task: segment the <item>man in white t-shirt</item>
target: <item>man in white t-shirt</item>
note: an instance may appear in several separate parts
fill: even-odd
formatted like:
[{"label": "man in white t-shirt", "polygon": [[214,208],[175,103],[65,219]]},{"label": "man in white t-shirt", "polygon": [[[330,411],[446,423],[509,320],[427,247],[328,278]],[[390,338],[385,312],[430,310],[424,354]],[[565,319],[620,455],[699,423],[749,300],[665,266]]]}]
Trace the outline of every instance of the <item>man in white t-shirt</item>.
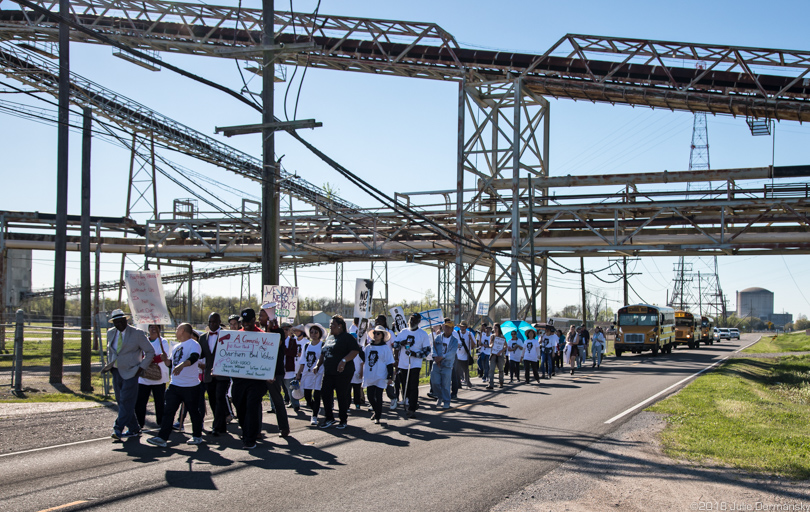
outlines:
[{"label": "man in white t-shirt", "polygon": [[558,348],[559,338],[556,333],[556,329],[551,325],[546,325],[546,333],[543,337],[542,345],[543,349],[541,370],[542,374],[542,378],[550,378],[555,374],[555,370],[553,358],[555,352]]},{"label": "man in white t-shirt", "polygon": [[423,358],[427,356],[431,350],[429,337],[425,331],[419,328],[422,316],[418,313],[413,313],[409,319],[409,327],[400,332],[396,337],[393,344],[394,351],[399,349],[398,371],[397,378],[408,405],[406,414],[407,418],[415,418],[418,405],[418,387]]},{"label": "man in white t-shirt", "polygon": [[197,362],[200,358],[201,348],[198,342],[192,337],[193,329],[189,323],[183,323],[178,326],[176,332],[177,344],[173,347],[171,356],[172,368],[170,385],[166,393],[166,400],[164,414],[158,435],[147,440],[150,444],[161,447],[166,447],[168,438],[172,431],[172,422],[179,407],[182,402],[192,419],[192,437],[186,444],[198,445],[202,443],[202,416],[199,410],[200,394],[199,390],[200,382]]},{"label": "man in white t-shirt", "polygon": [[468,329],[468,325],[466,321],[459,322],[459,330],[456,334],[459,340],[456,357],[452,382],[453,386],[452,394],[455,399],[458,390],[463,384],[469,388],[472,387],[469,375],[469,364],[473,361],[472,356],[475,342],[473,334]]}]

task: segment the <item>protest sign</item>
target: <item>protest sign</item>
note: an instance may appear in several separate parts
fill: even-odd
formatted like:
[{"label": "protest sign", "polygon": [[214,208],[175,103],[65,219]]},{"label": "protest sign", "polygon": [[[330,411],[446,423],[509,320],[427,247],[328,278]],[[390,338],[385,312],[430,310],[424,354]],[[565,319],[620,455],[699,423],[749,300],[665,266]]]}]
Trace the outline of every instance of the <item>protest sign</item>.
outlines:
[{"label": "protest sign", "polygon": [[280,338],[279,333],[269,333],[249,331],[239,331],[221,330],[216,345],[216,357],[212,371],[214,375],[226,377],[233,377],[262,380],[275,379],[276,360],[279,352]]},{"label": "protest sign", "polygon": [[396,306],[388,310],[392,316],[393,320],[393,330],[396,332],[400,332],[406,329],[408,325],[405,318],[403,308]]},{"label": "protest sign", "polygon": [[160,271],[125,271],[125,281],[128,297],[128,302],[132,317],[133,324],[161,325],[170,324],[171,320],[165,300]]},{"label": "protest sign", "polygon": [[373,280],[358,278],[356,282],[354,317],[357,318],[370,318],[371,314],[371,302],[373,295]]},{"label": "protest sign", "polygon": [[422,319],[419,325],[419,328],[423,328],[432,327],[436,325],[440,325],[444,323],[444,316],[442,311],[439,307],[435,309],[428,310],[420,313]]},{"label": "protest sign", "polygon": [[476,311],[476,315],[482,316],[486,316],[488,314],[489,306],[489,302],[478,302],[477,305]]},{"label": "protest sign", "polygon": [[265,285],[263,289],[263,303],[274,302],[277,304],[276,309],[276,316],[280,318],[282,322],[285,321],[294,321],[298,310],[298,288],[294,287],[274,285]]},{"label": "protest sign", "polygon": [[363,347],[367,344],[366,335],[368,334],[369,320],[365,318],[361,318],[359,323],[357,333],[357,339],[361,347]]}]

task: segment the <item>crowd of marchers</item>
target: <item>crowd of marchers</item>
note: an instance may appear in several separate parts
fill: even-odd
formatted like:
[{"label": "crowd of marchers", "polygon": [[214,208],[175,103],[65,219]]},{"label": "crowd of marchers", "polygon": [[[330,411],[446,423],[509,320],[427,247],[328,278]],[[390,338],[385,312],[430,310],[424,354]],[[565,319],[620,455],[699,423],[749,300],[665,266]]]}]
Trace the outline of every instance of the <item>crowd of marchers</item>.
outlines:
[{"label": "crowd of marchers", "polygon": [[[268,394],[281,438],[290,436],[290,416],[306,415],[312,428],[346,428],[350,414],[367,417],[379,425],[386,406],[392,415],[402,403],[406,418],[415,418],[420,407],[419,385],[423,369],[429,373],[430,388],[426,395],[439,409],[449,409],[463,387],[472,389],[471,368],[488,390],[503,388],[505,380],[529,383],[552,378],[567,370],[572,376],[584,363],[590,349],[592,367],[599,368],[607,345],[603,330],[597,326],[592,336],[584,326],[573,326],[565,333],[550,324],[535,324],[519,332],[516,328],[505,336],[499,323],[472,331],[465,321],[456,326],[449,318],[433,328],[422,329],[420,313],[410,315],[407,327],[396,333],[389,328],[386,315],[378,316],[372,329],[358,333],[358,318],[349,326],[341,315],[333,316],[328,330],[318,323],[295,325],[277,322],[274,303],[265,303],[259,310],[258,318],[254,309],[244,309],[240,315],[231,315],[225,325],[219,313],[210,313],[206,332],[198,332],[188,323],[177,325],[173,344],[163,337],[161,326],[148,325],[148,333],[128,324],[128,316],[120,310],[113,311],[107,336],[107,364],[102,371],[111,371],[118,412],[111,438],[122,441],[140,435],[145,426],[148,400],[153,397],[157,434],[146,441],[155,446],[166,447],[173,431],[185,432],[186,417],[191,420],[191,436],[186,442],[193,445],[204,443],[203,434],[213,437],[231,435],[226,426],[236,420],[243,449],[254,449],[262,436],[262,402]],[[274,378],[265,380],[215,375],[212,371],[217,355],[216,344],[223,329],[278,333],[283,342],[279,344]],[[209,431],[202,427],[208,410],[214,417]]]}]

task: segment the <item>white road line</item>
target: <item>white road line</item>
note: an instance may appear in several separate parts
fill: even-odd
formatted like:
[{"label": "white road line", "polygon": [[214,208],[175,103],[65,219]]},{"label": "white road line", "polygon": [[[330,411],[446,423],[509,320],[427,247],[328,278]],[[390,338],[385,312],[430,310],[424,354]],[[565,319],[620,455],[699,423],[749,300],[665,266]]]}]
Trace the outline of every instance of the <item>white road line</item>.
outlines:
[{"label": "white road line", "polygon": [[733,353],[728,355],[696,373],[687,377],[650,397],[604,422],[606,424],[610,424],[620,419],[664,394],[680,385],[718,365],[730,357],[736,354],[758,342],[761,338],[760,338],[746,346],[739,349]]}]

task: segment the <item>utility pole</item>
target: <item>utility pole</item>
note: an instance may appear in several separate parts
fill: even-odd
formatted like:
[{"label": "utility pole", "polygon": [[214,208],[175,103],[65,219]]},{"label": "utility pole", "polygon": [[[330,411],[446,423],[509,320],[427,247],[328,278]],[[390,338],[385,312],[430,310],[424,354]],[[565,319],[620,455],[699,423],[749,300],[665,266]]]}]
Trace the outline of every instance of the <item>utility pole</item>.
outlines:
[{"label": "utility pole", "polygon": [[81,201],[81,261],[80,265],[81,281],[81,323],[80,374],[80,389],[84,392],[92,392],[91,377],[91,292],[90,285],[91,281],[90,258],[90,216],[91,182],[91,135],[92,117],[90,108],[83,108],[82,160]]},{"label": "utility pole", "polygon": [[584,261],[584,257],[580,257],[581,271],[581,283],[582,305],[582,315],[583,325],[587,325],[587,300],[586,296],[587,294],[585,286],[585,276]]},{"label": "utility pole", "polygon": [[[629,305],[629,277],[641,274],[639,273],[628,272],[627,263],[628,265],[628,257],[622,257],[621,262],[622,268],[622,272],[611,272],[611,276],[622,278],[623,282],[624,305]],[[619,263],[619,259],[609,259],[610,264]],[[638,258],[630,258],[630,261],[638,261]]]},{"label": "utility pole", "polygon": [[[54,290],[52,308],[52,337],[49,382],[53,384],[62,384],[63,373],[65,308],[66,254],[66,242],[68,199],[69,149],[70,70],[69,65],[69,27],[63,22],[59,23],[59,73],[57,163],[56,192],[56,227],[54,259]],[[70,0],[60,0],[60,15],[64,20],[70,17]]]},{"label": "utility pole", "polygon": [[263,31],[262,44],[264,48],[263,54],[262,91],[263,112],[262,117],[263,166],[262,177],[262,285],[268,285],[279,284],[279,244],[278,221],[279,203],[277,187],[277,180],[278,170],[275,158],[274,137],[275,129],[267,125],[274,123],[274,52],[269,49],[275,45],[274,12],[274,0],[263,0]]}]

